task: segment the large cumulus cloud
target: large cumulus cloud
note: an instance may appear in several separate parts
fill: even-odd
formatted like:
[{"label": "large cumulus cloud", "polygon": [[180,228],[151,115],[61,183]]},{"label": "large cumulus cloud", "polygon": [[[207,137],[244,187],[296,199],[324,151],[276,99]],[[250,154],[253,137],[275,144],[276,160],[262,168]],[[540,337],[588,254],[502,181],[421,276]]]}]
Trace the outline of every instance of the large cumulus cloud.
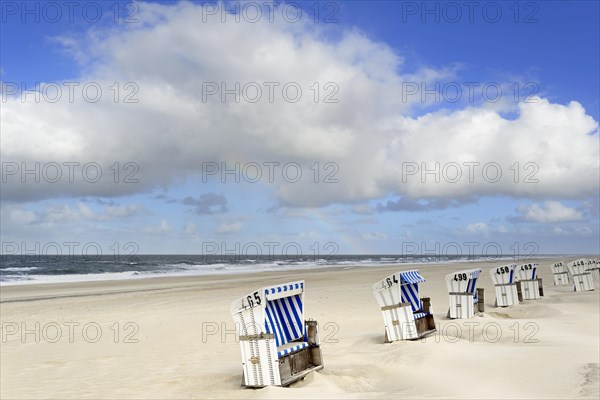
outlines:
[{"label": "large cumulus cloud", "polygon": [[[472,105],[456,110],[437,110],[421,115],[414,114],[420,98],[403,96],[403,82],[433,82],[453,76],[453,68],[404,71],[402,57],[386,46],[354,30],[331,34],[309,21],[290,23],[283,20],[223,23],[217,18],[206,18],[201,6],[188,3],[172,5],[144,4],[138,17],[140,23],[120,29],[93,29],[83,38],[60,39],[81,65],[80,83],[97,82],[105,91],[100,102],[68,101],[67,95],[55,103],[10,99],[2,103],[1,157],[4,163],[97,162],[111,178],[114,174],[107,169],[116,162],[134,162],[139,168],[132,183],[105,179],[92,183],[82,180],[24,184],[11,176],[2,185],[3,200],[26,201],[65,196],[122,196],[177,184],[190,175],[200,176],[204,163],[297,162],[306,174],[311,165],[331,162],[337,164],[336,183],[315,183],[313,178],[294,183],[277,178],[270,186],[279,204],[304,208],[335,203],[358,203],[391,195],[414,199],[472,199],[479,196],[498,195],[533,198],[582,198],[597,194],[599,186],[599,158],[598,125],[577,102],[556,105],[543,98],[516,105],[517,118],[507,119],[499,106]],[[223,103],[218,95],[203,99],[207,82],[241,83],[258,82],[264,89],[259,102],[233,101],[231,95]],[[457,181],[417,173],[407,175],[407,167],[434,167],[437,161],[441,168],[455,162],[462,167],[463,178]],[[136,82],[138,103],[113,102],[113,93],[106,90],[116,82]],[[293,103],[282,99],[281,88],[287,82],[295,82],[304,90],[300,101]],[[481,166],[498,162],[504,176],[498,181],[483,180]],[[336,85],[335,103],[323,103],[328,81]],[[269,102],[264,82],[277,82],[275,101]],[[467,180],[465,163],[480,163],[473,181]],[[315,102],[311,88],[316,81],[320,87],[319,102]],[[516,183],[511,166],[518,161],[520,173]],[[535,168],[535,182],[524,182],[524,178]]]}]

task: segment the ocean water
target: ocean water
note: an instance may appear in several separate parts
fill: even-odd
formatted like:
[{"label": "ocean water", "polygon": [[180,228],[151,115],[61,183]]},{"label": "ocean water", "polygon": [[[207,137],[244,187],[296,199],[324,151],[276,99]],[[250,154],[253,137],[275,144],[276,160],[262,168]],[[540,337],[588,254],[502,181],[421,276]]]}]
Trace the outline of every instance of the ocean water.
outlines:
[{"label": "ocean water", "polygon": [[[85,281],[135,279],[165,276],[188,276],[234,274],[268,271],[278,271],[350,266],[375,266],[401,264],[418,264],[472,262],[479,264],[499,260],[480,256],[391,255],[337,255],[324,258],[289,256],[255,257],[230,255],[226,256],[216,255],[139,255],[116,258],[111,255],[96,256],[92,257],[72,256],[0,255],[0,285],[49,283]],[[534,258],[562,258],[568,256],[546,255],[538,255]],[[512,256],[502,257],[507,263],[518,262]]]}]

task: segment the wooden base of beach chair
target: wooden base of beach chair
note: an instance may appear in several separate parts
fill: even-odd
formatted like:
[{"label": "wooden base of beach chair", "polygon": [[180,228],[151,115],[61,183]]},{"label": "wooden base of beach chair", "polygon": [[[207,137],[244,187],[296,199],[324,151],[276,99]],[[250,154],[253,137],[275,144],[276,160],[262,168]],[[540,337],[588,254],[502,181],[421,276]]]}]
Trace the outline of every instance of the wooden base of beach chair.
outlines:
[{"label": "wooden base of beach chair", "polygon": [[415,320],[416,329],[417,327],[418,338],[424,337],[432,333],[436,332],[436,328],[433,314],[429,314],[425,316]]},{"label": "wooden base of beach chair", "polygon": [[518,282],[516,285],[517,291],[518,300],[519,302],[523,302],[523,300],[524,300],[521,286]]},{"label": "wooden base of beach chair", "polygon": [[319,370],[323,368],[323,365],[320,347],[308,347],[301,350],[283,357],[279,359],[279,365],[281,380],[281,386],[287,386],[303,378],[311,372]]},{"label": "wooden base of beach chair", "polygon": [[484,289],[482,288],[477,288],[478,303],[477,304],[477,311],[480,312],[480,313],[485,311],[485,307],[484,300],[485,298],[484,293]]},{"label": "wooden base of beach chair", "polygon": [[423,307],[422,311],[428,314],[425,316],[415,320],[417,331],[419,338],[426,336],[436,331],[436,328],[433,314],[431,314],[431,299],[428,297],[424,297],[420,299]]}]

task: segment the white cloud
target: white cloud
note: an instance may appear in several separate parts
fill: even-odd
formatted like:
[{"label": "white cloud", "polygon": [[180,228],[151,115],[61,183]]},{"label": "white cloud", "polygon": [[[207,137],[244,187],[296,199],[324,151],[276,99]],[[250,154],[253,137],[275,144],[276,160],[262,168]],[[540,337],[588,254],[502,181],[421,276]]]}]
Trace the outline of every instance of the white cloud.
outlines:
[{"label": "white cloud", "polygon": [[477,222],[479,223],[474,223],[467,225],[465,229],[467,233],[472,234],[487,234],[489,230],[488,225],[482,222]]},{"label": "white cloud", "polygon": [[123,218],[132,216],[136,215],[145,210],[146,209],[142,205],[134,204],[129,205],[118,205],[106,206],[104,210],[104,214],[106,219],[119,218]]},{"label": "white cloud", "polygon": [[33,212],[25,209],[14,208],[9,210],[8,215],[10,219],[14,224],[19,225],[24,225],[33,223],[38,220],[38,216]]},{"label": "white cloud", "polygon": [[523,205],[518,207],[517,210],[520,219],[527,222],[548,223],[566,222],[581,221],[583,217],[581,212],[575,209],[566,206],[556,201],[547,201],[542,204],[535,203],[528,206]]},{"label": "white cloud", "polygon": [[160,224],[156,226],[150,226],[145,228],[144,231],[147,233],[160,235],[169,233],[173,231],[173,229],[168,223],[165,219],[161,219]]},{"label": "white cloud", "polygon": [[43,212],[41,213],[42,215],[41,221],[48,223],[61,223],[74,221],[79,219],[83,215],[89,216],[90,211],[87,207],[80,203],[74,208],[66,204],[54,205],[49,207]]},{"label": "white cloud", "polygon": [[508,228],[503,225],[501,225],[497,228],[497,232],[500,233],[507,233],[509,232]]},{"label": "white cloud", "polygon": [[[19,162],[96,162],[103,166],[104,179],[94,184],[78,178],[73,184],[66,179],[56,183],[24,184],[10,176],[1,194],[7,200],[23,201],[64,196],[120,196],[172,185],[200,171],[203,161],[254,162],[276,161],[302,164],[305,178],[296,184],[277,179],[274,192],[281,204],[293,207],[306,207],[340,203],[356,204],[392,194],[412,198],[469,198],[492,195],[538,198],[581,198],[598,194],[600,159],[597,124],[578,103],[554,104],[545,99],[518,105],[518,119],[507,120],[491,107],[470,107],[455,111],[437,111],[415,118],[413,110],[421,105],[418,98],[402,99],[402,82],[411,81],[433,82],[456,74],[451,68],[403,71],[403,58],[383,43],[376,43],[357,31],[344,32],[335,41],[308,22],[292,24],[282,22],[222,23],[216,18],[202,24],[202,7],[189,1],[171,5],[145,3],[137,17],[141,22],[118,31],[95,30],[82,40],[61,39],[82,64],[81,82],[97,81],[105,90],[99,103],[69,102],[66,95],[57,103],[9,100],[1,108],[2,133],[0,154],[3,160]],[[273,103],[265,100],[253,104],[246,101],[222,103],[217,97],[203,102],[202,90],[205,82],[227,82],[230,88],[237,82],[281,82],[297,82],[304,92],[299,103],[282,101],[281,90]],[[442,168],[454,162],[462,166],[463,179],[456,183],[413,174],[404,182],[401,175],[408,162],[442,163]],[[134,82],[139,88],[136,104],[115,103],[110,88],[115,81]],[[115,183],[108,166],[129,161],[138,164],[137,183]],[[335,176],[339,183],[314,183],[308,167],[316,163],[334,162],[339,168]],[[311,84],[337,83],[337,103],[314,102]],[[502,176],[499,182],[489,183],[482,175],[482,165],[492,162],[500,164]],[[473,183],[468,181],[466,162],[478,162]],[[522,182],[536,167],[538,184]],[[510,166],[519,161],[518,184]],[[357,212],[368,212],[366,207],[357,206]]]},{"label": "white cloud", "polygon": [[563,236],[567,237],[580,236],[587,236],[592,234],[594,232],[588,227],[576,227],[572,228],[554,227],[552,230],[552,234],[556,236]]},{"label": "white cloud", "polygon": [[223,223],[218,226],[216,230],[216,233],[223,234],[228,234],[235,233],[240,231],[243,225],[241,222],[235,222],[233,223]]}]

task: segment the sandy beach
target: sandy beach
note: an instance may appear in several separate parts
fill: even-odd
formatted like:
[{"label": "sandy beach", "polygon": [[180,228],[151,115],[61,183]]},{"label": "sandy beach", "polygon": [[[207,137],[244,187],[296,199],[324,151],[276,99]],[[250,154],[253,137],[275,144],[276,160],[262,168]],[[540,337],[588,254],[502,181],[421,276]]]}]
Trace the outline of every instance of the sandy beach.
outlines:
[{"label": "sandy beach", "polygon": [[[487,271],[494,266],[506,263],[472,263],[418,266],[427,281],[420,294],[430,296],[438,329],[437,333],[422,340],[384,344],[382,317],[371,291],[374,282],[395,271],[409,269],[406,265],[385,267],[351,267],[332,270],[275,272],[230,276],[195,277],[41,285],[4,286],[1,290],[2,355],[1,360],[1,394],[2,399],[23,398],[110,398],[127,399],[176,398],[597,398],[599,391],[600,294],[597,273],[595,277],[596,291],[574,293],[571,286],[553,287],[550,266],[555,260],[540,260],[539,274],[544,280],[544,298],[507,308],[494,308],[493,287]],[[241,373],[240,351],[229,309],[232,300],[260,287],[299,279],[306,280],[306,317],[316,319],[320,324],[324,369],[287,388],[243,389],[240,385]],[[448,299],[444,281],[445,274],[461,269],[479,267],[484,270],[478,286],[485,288],[485,313],[468,320],[450,320],[446,318]]]}]

